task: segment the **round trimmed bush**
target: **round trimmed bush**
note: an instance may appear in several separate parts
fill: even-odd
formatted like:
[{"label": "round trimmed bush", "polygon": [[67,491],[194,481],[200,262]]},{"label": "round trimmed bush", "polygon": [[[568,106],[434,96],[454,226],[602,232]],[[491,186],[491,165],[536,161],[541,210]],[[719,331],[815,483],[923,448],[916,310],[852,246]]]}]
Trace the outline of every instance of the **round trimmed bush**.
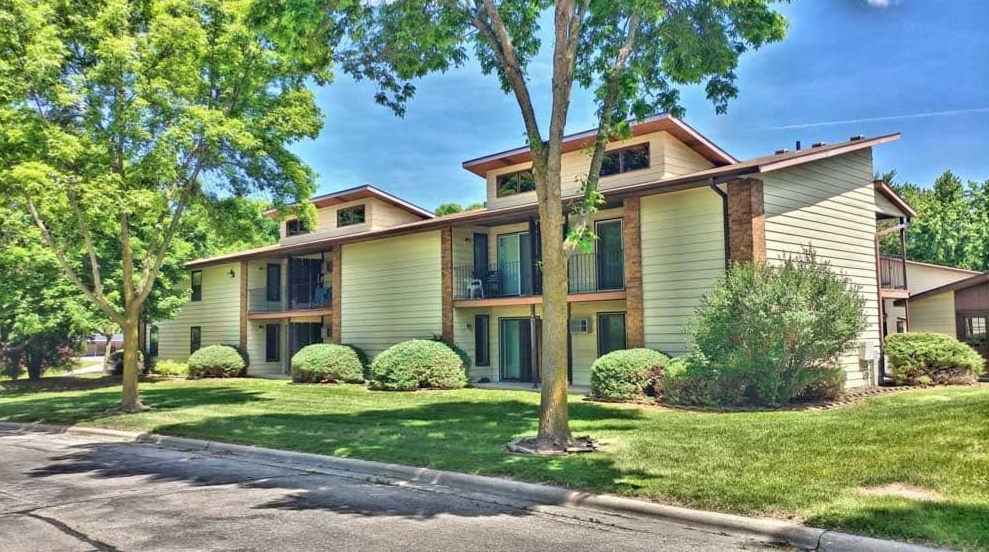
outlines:
[{"label": "round trimmed bush", "polygon": [[246,375],[246,370],[250,367],[251,363],[250,356],[246,348],[242,347],[238,344],[222,344],[234,349],[241,357],[244,363],[244,373],[240,376]]},{"label": "round trimmed bush", "polygon": [[372,388],[380,390],[410,391],[422,388],[453,389],[464,387],[467,383],[466,368],[458,355],[449,346],[437,341],[414,339],[394,345],[377,356],[371,366]]},{"label": "round trimmed bush", "polygon": [[198,350],[191,355],[188,360],[188,369],[190,378],[230,378],[243,376],[245,372],[245,364],[243,358],[235,348],[225,345],[211,345]]},{"label": "round trimmed bush", "polygon": [[[122,349],[111,353],[109,360],[109,370],[112,375],[117,376],[123,376],[124,356],[124,352]],[[138,365],[139,373],[146,374],[148,369],[143,352],[138,351]]]},{"label": "round trimmed bush", "polygon": [[969,346],[946,334],[923,332],[910,332],[891,335],[887,337],[885,350],[889,360],[889,370],[891,378],[896,385],[971,384],[976,382],[978,377],[984,371],[985,361],[981,355]]},{"label": "round trimmed bush", "polygon": [[608,400],[629,400],[640,399],[647,395],[662,396],[662,386],[663,372],[669,361],[669,357],[657,351],[643,348],[617,350],[600,357],[592,364],[590,379],[591,388],[590,393],[593,398]]},{"label": "round trimmed bush", "polygon": [[364,379],[364,368],[356,351],[351,347],[343,345],[319,343],[306,346],[294,355],[291,360],[291,372],[293,381],[300,383],[362,383]]}]

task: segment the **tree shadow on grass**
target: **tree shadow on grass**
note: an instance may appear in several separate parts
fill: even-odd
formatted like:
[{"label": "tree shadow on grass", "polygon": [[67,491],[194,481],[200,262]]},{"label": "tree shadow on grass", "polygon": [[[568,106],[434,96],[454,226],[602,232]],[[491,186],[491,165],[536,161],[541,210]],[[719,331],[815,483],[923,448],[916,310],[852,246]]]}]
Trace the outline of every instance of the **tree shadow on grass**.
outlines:
[{"label": "tree shadow on grass", "polygon": [[[455,402],[423,404],[390,410],[334,414],[270,414],[217,417],[156,427],[159,433],[190,436],[325,454],[331,454],[463,472],[505,475],[536,482],[545,482],[583,490],[633,490],[637,487],[622,482],[630,478],[644,479],[650,475],[615,468],[614,457],[605,453],[568,457],[535,457],[510,454],[503,446],[514,437],[535,430],[534,405],[513,400],[490,402]],[[115,443],[93,443],[75,446],[29,471],[30,479],[77,475],[104,480],[137,477],[155,482],[181,482],[195,486],[235,484],[247,490],[281,490],[273,496],[269,492],[251,508],[287,510],[326,510],[349,515],[398,517],[421,520],[444,514],[460,516],[521,515],[525,510],[497,507],[464,498],[456,498],[365,483],[274,467],[242,463],[231,457],[184,453],[139,445]],[[604,408],[593,404],[580,406],[581,426],[590,432],[642,416],[637,410]]]},{"label": "tree shadow on grass", "polygon": [[[0,402],[0,421],[70,424],[94,420],[103,417],[106,411],[119,405],[121,396],[118,388],[119,382],[100,388],[93,388],[84,393],[59,393],[25,392],[6,396],[9,400]],[[141,384],[141,399],[157,412],[206,405],[230,405],[269,400],[261,392],[223,386],[156,387],[154,379]]]},{"label": "tree shadow on grass", "polygon": [[888,535],[897,540],[922,543],[933,542],[940,546],[957,547],[966,550],[989,550],[989,508],[977,505],[893,498],[878,500],[875,505],[855,507],[854,511],[840,510],[809,517],[805,522],[809,526],[824,527],[855,534]]}]

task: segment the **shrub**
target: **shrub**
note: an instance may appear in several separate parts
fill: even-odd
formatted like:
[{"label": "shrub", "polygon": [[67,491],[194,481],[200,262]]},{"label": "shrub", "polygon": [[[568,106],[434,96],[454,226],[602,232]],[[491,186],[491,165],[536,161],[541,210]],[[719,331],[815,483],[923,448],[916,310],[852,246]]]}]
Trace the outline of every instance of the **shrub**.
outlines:
[{"label": "shrub", "polygon": [[244,364],[243,373],[239,374],[239,376],[245,376],[249,367],[250,367],[251,361],[250,356],[246,348],[242,347],[238,344],[222,344],[228,347],[232,348],[239,354],[242,359]]},{"label": "shrub", "polygon": [[718,406],[742,404],[745,386],[736,376],[723,373],[701,353],[693,353],[672,359],[666,367],[663,382],[663,395],[664,401],[674,405],[693,406]]},{"label": "shrub", "polygon": [[[109,370],[112,375],[117,376],[123,376],[123,365],[124,351],[122,349],[111,353],[109,360]],[[143,352],[138,351],[138,369],[140,374],[146,374],[148,369]]]},{"label": "shrub", "polygon": [[414,339],[394,345],[377,356],[371,366],[372,388],[382,390],[410,391],[420,388],[430,388],[451,389],[465,387],[467,380],[465,366],[459,356],[449,347],[442,342],[428,340]]},{"label": "shrub", "polygon": [[469,376],[469,372],[472,365],[472,359],[468,353],[453,342],[438,334],[433,334],[432,341],[440,342],[446,345],[457,354],[464,366],[465,373]]},{"label": "shrub", "polygon": [[734,398],[734,386],[738,383],[744,386],[742,404],[777,406],[792,400],[809,387],[834,374],[828,370],[866,327],[865,300],[859,293],[859,288],[845,276],[834,271],[828,262],[818,260],[812,250],[808,249],[800,256],[784,258],[776,265],[749,264],[733,266],[703,299],[690,328],[695,346],[708,359],[712,373],[722,379],[729,390],[720,396],[726,399]]},{"label": "shrub", "polygon": [[895,334],[888,336],[885,349],[889,360],[890,375],[895,385],[966,384],[974,383],[984,369],[985,361],[981,355],[969,346],[948,335],[935,333],[918,332]]},{"label": "shrub", "polygon": [[663,372],[669,360],[666,355],[650,349],[636,348],[637,349],[617,350],[600,357],[592,364],[590,379],[590,395],[595,398],[609,400],[626,400],[639,399],[648,394],[659,398],[662,394],[662,384]]},{"label": "shrub", "polygon": [[370,380],[370,363],[369,358],[365,351],[356,345],[348,344],[342,344],[346,347],[352,349],[357,356],[362,368],[363,380]]},{"label": "shrub", "polygon": [[792,402],[829,402],[837,400],[844,396],[846,377],[845,369],[840,365],[834,365],[822,368],[823,374],[821,378],[812,383],[795,397]]},{"label": "shrub", "polygon": [[229,378],[243,376],[245,372],[244,358],[232,347],[225,345],[211,345],[198,350],[191,355],[188,360],[188,368],[189,376],[193,378]]},{"label": "shrub", "polygon": [[164,359],[158,361],[155,365],[153,371],[158,374],[163,376],[180,377],[187,377],[189,374],[189,369],[187,364],[182,362],[176,361],[169,359]]},{"label": "shrub", "polygon": [[291,372],[293,381],[301,383],[335,383],[339,382],[360,383],[364,382],[364,368],[356,351],[350,346],[319,343],[306,346],[294,355],[291,360]]}]

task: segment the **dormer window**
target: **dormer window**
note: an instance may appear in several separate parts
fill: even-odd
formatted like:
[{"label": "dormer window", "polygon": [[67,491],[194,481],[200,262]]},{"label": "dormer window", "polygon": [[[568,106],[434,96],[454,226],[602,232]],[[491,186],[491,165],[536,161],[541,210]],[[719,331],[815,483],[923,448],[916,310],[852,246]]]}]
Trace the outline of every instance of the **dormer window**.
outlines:
[{"label": "dormer window", "polygon": [[530,169],[496,176],[497,197],[504,197],[521,193],[535,190],[535,186],[534,177]]},{"label": "dormer window", "polygon": [[650,166],[649,143],[644,143],[606,152],[604,156],[600,173],[601,177],[647,168]]},{"label": "dormer window", "polygon": [[299,235],[304,234],[309,232],[305,229],[301,221],[297,219],[293,219],[286,222],[286,235],[287,237]]},{"label": "dormer window", "polygon": [[365,223],[366,217],[365,204],[339,209],[336,214],[337,218],[337,227],[342,227]]}]

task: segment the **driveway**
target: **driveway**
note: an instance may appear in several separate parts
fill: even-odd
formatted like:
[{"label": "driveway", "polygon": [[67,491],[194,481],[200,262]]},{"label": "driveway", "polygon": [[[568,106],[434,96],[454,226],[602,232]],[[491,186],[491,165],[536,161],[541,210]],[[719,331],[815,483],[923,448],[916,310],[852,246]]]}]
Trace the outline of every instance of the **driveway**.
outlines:
[{"label": "driveway", "polygon": [[612,517],[560,509],[541,513],[488,502],[483,498],[447,488],[407,487],[370,483],[353,478],[313,473],[297,467],[262,465],[242,459],[189,453],[161,447],[69,434],[15,434],[0,432],[0,548],[6,551],[37,550],[311,550],[316,549],[401,550],[755,550],[765,546],[741,537],[712,534],[656,520]]}]

